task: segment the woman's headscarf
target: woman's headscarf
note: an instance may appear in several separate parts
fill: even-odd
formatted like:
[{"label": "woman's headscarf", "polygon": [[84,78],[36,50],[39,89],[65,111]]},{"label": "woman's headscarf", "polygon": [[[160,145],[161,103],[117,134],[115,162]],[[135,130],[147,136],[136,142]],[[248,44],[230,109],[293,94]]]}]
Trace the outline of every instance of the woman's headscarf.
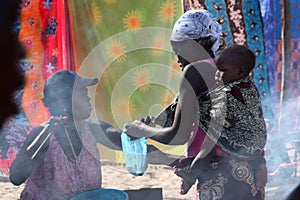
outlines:
[{"label": "woman's headscarf", "polygon": [[190,10],[186,12],[176,21],[176,22],[174,26],[170,40],[173,41],[183,41],[189,39],[198,39],[207,37],[211,37],[217,40],[215,42],[211,49],[213,51],[219,50],[218,49],[220,44],[219,39],[220,35],[222,32],[222,28],[220,24],[214,19],[208,11],[204,10]]}]

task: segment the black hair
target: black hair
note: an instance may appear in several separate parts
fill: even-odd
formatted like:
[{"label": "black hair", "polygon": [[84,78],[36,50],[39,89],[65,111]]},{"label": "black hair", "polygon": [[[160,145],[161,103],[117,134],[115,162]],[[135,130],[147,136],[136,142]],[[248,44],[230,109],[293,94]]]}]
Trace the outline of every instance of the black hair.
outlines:
[{"label": "black hair", "polygon": [[254,68],[255,64],[256,56],[254,52],[249,48],[243,45],[233,45],[229,47],[228,47],[219,53],[216,63],[217,65],[221,65],[225,63],[230,63],[230,65],[232,65],[236,67],[245,66],[247,70],[247,74],[248,73]]},{"label": "black hair", "polygon": [[212,58],[216,57],[215,56],[213,50],[212,52],[212,48],[217,39],[210,36],[206,37],[200,38],[199,39],[195,39],[195,41],[197,41],[207,52],[210,56]]}]

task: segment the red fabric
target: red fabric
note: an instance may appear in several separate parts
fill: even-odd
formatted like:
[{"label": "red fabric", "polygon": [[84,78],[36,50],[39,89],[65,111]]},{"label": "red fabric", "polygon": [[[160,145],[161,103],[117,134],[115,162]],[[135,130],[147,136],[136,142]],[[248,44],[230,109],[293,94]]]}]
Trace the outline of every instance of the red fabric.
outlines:
[{"label": "red fabric", "polygon": [[26,85],[22,101],[24,111],[30,122],[33,126],[37,125],[48,119],[49,115],[41,100],[43,97],[43,87],[44,83],[50,75],[59,70],[68,69],[74,71],[73,60],[72,49],[70,41],[72,40],[68,30],[69,22],[68,8],[64,1],[52,0],[54,1],[32,1],[31,4],[22,4],[21,15],[21,27],[19,37],[19,39],[23,44],[26,49],[28,59],[32,65],[25,68]]},{"label": "red fabric", "polygon": [[44,47],[44,57],[43,72],[43,76],[45,80],[53,73],[58,70],[69,69],[70,58],[69,54],[69,50],[68,35],[67,29],[68,23],[66,16],[65,9],[66,11],[65,5],[63,1],[52,0],[49,10],[43,1],[40,1],[40,15],[42,20],[43,28],[42,36],[41,40]]},{"label": "red fabric", "polygon": [[[21,23],[19,35],[19,39],[26,51],[26,59],[21,62],[20,66],[25,73],[25,77],[26,81],[22,98],[22,108],[31,126],[35,126],[45,121],[49,118],[49,114],[42,101],[43,95],[43,87],[45,82],[50,75],[59,70],[68,69],[74,71],[72,49],[70,41],[71,39],[69,32],[69,17],[67,5],[64,0],[38,1],[28,1],[26,0],[21,3],[20,19]],[[0,157],[0,176],[9,177],[9,168],[15,157],[4,158]],[[20,133],[14,130],[21,125],[11,124],[11,135],[6,131],[6,137],[15,137],[14,134],[21,135],[24,131]],[[19,145],[24,141],[20,140],[20,144],[13,147],[14,154],[18,154]]]}]

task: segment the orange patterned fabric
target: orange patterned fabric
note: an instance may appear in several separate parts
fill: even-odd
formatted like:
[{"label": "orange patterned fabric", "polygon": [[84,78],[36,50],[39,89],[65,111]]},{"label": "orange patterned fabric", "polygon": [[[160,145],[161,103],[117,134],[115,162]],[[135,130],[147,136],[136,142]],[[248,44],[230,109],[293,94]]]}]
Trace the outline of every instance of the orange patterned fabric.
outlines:
[{"label": "orange patterned fabric", "polygon": [[22,5],[21,14],[21,27],[19,37],[20,40],[26,49],[28,62],[32,66],[25,70],[26,84],[23,96],[22,105],[25,113],[31,124],[34,126],[48,119],[48,113],[42,102],[43,94],[43,86],[46,79],[53,73],[58,70],[65,69],[75,69],[69,64],[71,63],[70,59],[71,59],[68,43],[69,37],[67,30],[68,24],[68,19],[66,9],[64,2],[55,0],[51,1],[47,0],[34,0],[30,1],[24,1]]}]

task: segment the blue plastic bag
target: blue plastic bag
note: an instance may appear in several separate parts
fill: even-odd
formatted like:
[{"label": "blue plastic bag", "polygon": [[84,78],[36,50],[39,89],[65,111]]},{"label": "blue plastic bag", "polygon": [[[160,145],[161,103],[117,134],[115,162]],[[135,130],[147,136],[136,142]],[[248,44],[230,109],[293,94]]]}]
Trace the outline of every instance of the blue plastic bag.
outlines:
[{"label": "blue plastic bag", "polygon": [[132,174],[136,176],[142,176],[146,170],[148,165],[147,158],[147,140],[145,137],[131,140],[129,136],[125,133],[123,132],[121,135],[121,139],[123,152],[125,157],[126,165],[127,170]]}]

